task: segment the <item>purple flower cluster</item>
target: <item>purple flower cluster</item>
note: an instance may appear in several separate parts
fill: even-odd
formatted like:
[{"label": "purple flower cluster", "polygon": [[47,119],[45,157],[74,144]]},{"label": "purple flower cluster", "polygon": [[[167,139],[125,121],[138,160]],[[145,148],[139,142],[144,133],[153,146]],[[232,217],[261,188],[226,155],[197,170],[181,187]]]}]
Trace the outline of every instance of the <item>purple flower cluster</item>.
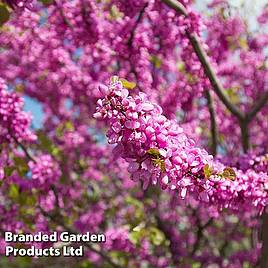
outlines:
[{"label": "purple flower cluster", "polygon": [[110,228],[112,229],[108,229],[106,233],[107,240],[104,246],[106,249],[111,250],[111,249],[120,251],[131,252],[134,248],[129,238],[129,231],[124,228],[114,229],[116,228]]},{"label": "purple flower cluster", "polygon": [[15,139],[18,141],[31,141],[35,140],[35,136],[29,129],[31,122],[31,116],[27,113],[22,110],[24,103],[22,99],[16,93],[12,92],[12,93],[7,90],[7,86],[4,81],[0,78],[0,143],[7,142],[11,141]]},{"label": "purple flower cluster", "polygon": [[50,155],[42,155],[35,159],[35,162],[30,160],[29,165],[32,175],[32,179],[36,181],[37,182],[37,186],[42,187],[48,187],[54,182],[58,180],[61,174],[61,173],[57,164],[52,158]]},{"label": "purple flower cluster", "polygon": [[217,204],[221,207],[236,207],[247,200],[252,202],[253,205],[262,208],[267,204],[268,198],[267,190],[268,188],[268,177],[263,173],[258,174],[251,170],[244,173],[239,170],[235,170],[213,160],[212,156],[208,154],[206,150],[198,148],[193,141],[185,135],[182,128],[174,121],[169,120],[162,114],[162,110],[159,105],[149,102],[146,95],[142,93],[135,97],[129,96],[128,90],[124,88],[122,83],[118,77],[113,77],[109,88],[104,85],[100,86],[100,91],[104,98],[97,101],[97,112],[94,114],[95,118],[100,118],[108,120],[110,127],[107,135],[109,143],[118,144],[114,149],[114,153],[123,157],[129,164],[128,170],[131,174],[134,181],[142,180],[144,190],[151,184],[155,185],[159,183],[163,189],[168,188],[172,190],[177,190],[182,198],[186,197],[187,191],[191,192],[203,201]]},{"label": "purple flower cluster", "polygon": [[10,7],[14,9],[21,8],[26,8],[24,7],[28,8],[31,7],[32,1],[33,0],[4,0],[4,2],[6,2]]}]

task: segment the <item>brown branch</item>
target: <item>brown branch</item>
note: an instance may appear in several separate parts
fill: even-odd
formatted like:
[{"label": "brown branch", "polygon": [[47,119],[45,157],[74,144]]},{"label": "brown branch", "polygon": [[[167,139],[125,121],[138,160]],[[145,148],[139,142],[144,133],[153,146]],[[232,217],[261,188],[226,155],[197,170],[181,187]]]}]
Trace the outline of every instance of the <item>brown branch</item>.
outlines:
[{"label": "brown branch", "polygon": [[[213,89],[219,98],[224,104],[228,110],[240,120],[243,120],[245,117],[243,113],[232,103],[224,92],[224,89],[221,83],[218,79],[215,72],[214,71],[209,60],[209,58],[203,47],[196,34],[186,31],[186,34],[196,54],[204,69],[204,71],[206,75],[210,81],[211,84]],[[162,0],[162,2],[166,4],[180,14],[185,16],[189,16],[188,15],[187,11],[182,4],[174,0]]]},{"label": "brown branch", "polygon": [[266,104],[268,100],[268,91],[267,91],[262,95],[264,96],[261,96],[259,100],[246,115],[246,119],[249,123],[256,115]]},{"label": "brown branch", "polygon": [[156,213],[155,217],[158,229],[162,231],[169,242],[169,249],[171,256],[172,261],[174,265],[175,266],[179,265],[180,259],[179,245],[174,236],[173,229],[172,231],[172,226],[166,222],[163,222],[160,217]]},{"label": "brown branch", "polygon": [[207,101],[209,111],[210,115],[210,128],[212,139],[212,141],[211,150],[214,157],[217,153],[218,134],[217,126],[215,109],[213,104],[213,100],[211,95],[208,89],[207,91],[206,89],[205,93]]},{"label": "brown branch", "polygon": [[145,12],[146,7],[148,6],[148,1],[143,7],[139,13],[138,17],[132,30],[130,34],[130,36],[128,40],[127,41],[127,45],[129,48],[130,53],[129,54],[129,58],[128,58],[131,68],[130,72],[132,72],[137,80],[138,80],[138,74],[135,68],[131,63],[130,58],[131,58],[131,54],[130,54],[133,47],[133,38],[134,40],[136,30],[139,24],[142,20]]},{"label": "brown branch", "polygon": [[265,211],[262,217],[262,229],[261,234],[262,248],[260,262],[260,268],[268,268],[268,215]]},{"label": "brown branch", "polygon": [[213,220],[213,218],[211,218],[203,225],[201,225],[199,218],[197,221],[198,230],[197,231],[197,238],[193,247],[191,254],[192,258],[194,256],[200,245],[200,243],[203,237],[203,232],[208,226],[212,224]]},{"label": "brown branch", "polygon": [[[225,256],[225,252],[227,247],[228,246],[230,241],[227,239],[226,238],[225,242],[224,242],[219,250],[220,256]],[[231,237],[236,233],[238,228],[239,228],[240,223],[239,219],[238,221],[234,226],[230,233],[229,232],[228,236]]]},{"label": "brown branch", "polygon": [[248,123],[250,123],[246,120],[241,120],[240,123],[241,136],[242,140],[242,145],[244,153],[248,153],[247,152],[250,146],[249,145],[249,134]]},{"label": "brown branch", "polygon": [[32,156],[31,155],[28,151],[26,147],[20,142],[19,142],[17,138],[9,132],[10,135],[17,145],[22,149],[25,154],[27,158],[35,163],[36,163],[36,161],[34,157]]},{"label": "brown branch", "polygon": [[139,13],[138,17],[132,30],[129,38],[127,42],[128,45],[131,49],[132,47],[132,45],[136,30],[139,24],[142,20],[143,16],[145,12],[146,7],[148,6],[148,1],[144,6]]}]

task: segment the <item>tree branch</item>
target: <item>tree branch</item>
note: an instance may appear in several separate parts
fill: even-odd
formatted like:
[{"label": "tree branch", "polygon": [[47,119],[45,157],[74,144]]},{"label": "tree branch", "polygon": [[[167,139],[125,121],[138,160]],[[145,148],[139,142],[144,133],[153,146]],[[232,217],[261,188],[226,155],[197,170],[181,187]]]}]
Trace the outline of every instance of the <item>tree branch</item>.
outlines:
[{"label": "tree branch", "polygon": [[218,134],[217,127],[216,116],[212,97],[208,89],[207,91],[206,89],[205,93],[207,101],[209,111],[210,115],[210,128],[212,139],[212,141],[211,150],[214,157],[217,153]]},{"label": "tree branch", "polygon": [[240,123],[241,136],[242,140],[242,145],[244,153],[248,153],[247,152],[250,146],[249,145],[249,134],[248,123],[250,123],[246,120],[241,120]]},{"label": "tree branch", "polygon": [[129,38],[127,42],[128,45],[131,49],[132,47],[132,45],[136,30],[139,24],[142,20],[145,10],[148,5],[148,1],[143,7],[139,13],[138,17],[132,30]]},{"label": "tree branch", "polygon": [[181,3],[176,0],[162,0],[162,2],[169,6],[169,7],[173,9],[178,13],[182,15],[187,16],[188,14],[188,13],[186,9]]},{"label": "tree branch", "polygon": [[36,161],[32,155],[31,157],[31,155],[28,151],[26,147],[20,142],[19,142],[17,138],[9,132],[10,135],[17,145],[22,149],[25,154],[27,158],[35,163],[36,163]]},{"label": "tree branch", "polygon": [[197,218],[197,224],[198,228],[196,236],[197,236],[195,243],[191,252],[191,257],[193,257],[198,249],[200,245],[200,243],[203,237],[203,231],[209,226],[213,223],[213,218],[211,218],[203,225],[202,226],[199,218]]},{"label": "tree branch", "polygon": [[224,104],[229,111],[240,120],[243,120],[245,117],[241,111],[231,102],[224,92],[224,89],[221,83],[218,79],[209,61],[209,59],[205,51],[200,43],[196,34],[191,34],[187,31],[187,35],[191,43],[196,54],[204,69],[206,75],[210,81],[213,89],[219,98]]},{"label": "tree branch", "polygon": [[[228,110],[240,120],[243,120],[245,117],[243,113],[231,102],[224,92],[224,89],[221,83],[218,79],[210,63],[209,58],[207,54],[201,44],[196,34],[186,31],[186,34],[196,54],[204,69],[204,71],[206,75],[210,81],[213,89],[219,98],[224,104]],[[162,0],[163,2],[176,11],[180,14],[185,16],[189,16],[188,15],[187,11],[182,4],[174,0]]]},{"label": "tree branch", "polygon": [[131,63],[131,51],[133,47],[133,38],[134,40],[136,30],[139,24],[142,20],[145,12],[146,7],[148,6],[148,1],[143,7],[139,13],[138,17],[132,30],[130,34],[130,36],[128,40],[127,41],[127,46],[129,47],[129,51],[130,51],[128,60],[130,64],[131,68],[130,73],[131,71],[134,75],[137,81],[138,81],[138,74],[135,68]]},{"label": "tree branch", "polygon": [[262,248],[260,262],[260,268],[268,268],[268,232],[268,214],[265,212],[264,211],[262,218],[262,229],[261,234]]},{"label": "tree branch", "polygon": [[262,95],[264,96],[261,96],[259,100],[253,107],[246,115],[246,119],[249,123],[256,115],[266,104],[268,100],[268,91],[267,91]]}]

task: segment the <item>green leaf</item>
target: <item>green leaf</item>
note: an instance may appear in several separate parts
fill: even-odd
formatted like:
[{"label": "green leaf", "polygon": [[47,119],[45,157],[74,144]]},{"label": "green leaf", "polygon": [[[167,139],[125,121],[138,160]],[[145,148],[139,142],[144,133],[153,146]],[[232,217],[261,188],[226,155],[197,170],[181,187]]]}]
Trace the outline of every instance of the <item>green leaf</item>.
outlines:
[{"label": "green leaf", "polygon": [[33,207],[36,203],[37,202],[35,196],[27,195],[25,198],[25,204],[31,207]]},{"label": "green leaf", "polygon": [[40,1],[43,5],[47,6],[53,3],[53,0],[39,0],[39,3]]},{"label": "green leaf", "polygon": [[203,169],[204,171],[205,178],[207,179],[211,176],[213,172],[213,168],[212,168],[207,164],[206,164]]},{"label": "green leaf", "polygon": [[17,169],[13,166],[6,166],[8,167],[4,167],[4,173],[6,177],[8,177],[12,175],[13,171],[14,171]]},{"label": "green leaf", "polygon": [[158,57],[156,55],[152,55],[150,59],[150,60],[152,63],[156,68],[160,68],[162,64],[162,60]]},{"label": "green leaf", "polygon": [[17,84],[15,87],[15,91],[18,92],[22,93],[23,91],[24,93],[24,85],[22,84]]},{"label": "green leaf", "polygon": [[243,50],[248,50],[249,47],[248,44],[247,40],[244,38],[240,37],[238,41],[238,42],[240,46]]},{"label": "green leaf", "polygon": [[26,159],[21,157],[14,157],[13,162],[14,160],[15,167],[17,171],[20,176],[24,176],[28,171],[29,169],[28,164]]},{"label": "green leaf", "polygon": [[13,199],[17,199],[19,195],[19,190],[17,185],[13,184],[11,184],[9,190],[9,197]]},{"label": "green leaf", "polygon": [[62,137],[64,133],[66,130],[69,131],[74,131],[74,127],[72,122],[71,121],[67,121],[65,122],[64,122],[60,124],[59,125],[56,129],[56,134],[58,137]]},{"label": "green leaf", "polygon": [[[46,151],[52,155],[56,157],[60,155],[60,149],[46,136],[43,132],[39,130],[37,133],[39,144],[41,148],[41,149]],[[69,126],[70,128],[70,125]]]},{"label": "green leaf", "polygon": [[78,268],[94,268],[94,266],[89,260],[85,260],[83,261],[79,264],[78,262],[77,266],[78,264]]},{"label": "green leaf", "polygon": [[136,245],[140,244],[143,238],[145,238],[147,234],[147,228],[146,230],[145,225],[144,223],[140,223],[140,225],[136,226],[132,231],[131,233],[130,231],[130,237],[129,237],[131,242]]},{"label": "green leaf", "polygon": [[147,152],[148,154],[155,157],[155,158],[159,158],[161,156],[159,150],[155,148],[150,148]]},{"label": "green leaf", "polygon": [[6,5],[2,4],[0,4],[0,26],[1,26],[8,21],[10,17],[10,13]]},{"label": "green leaf", "polygon": [[177,65],[178,71],[184,73],[185,71],[185,66],[184,62],[178,62]]},{"label": "green leaf", "polygon": [[158,166],[161,170],[163,173],[166,169],[165,168],[165,163],[163,159],[156,158],[158,159],[152,159],[152,160],[154,164],[154,165]]},{"label": "green leaf", "polygon": [[116,5],[112,5],[110,9],[110,19],[117,20],[115,19],[122,18],[123,16],[123,12],[122,14]]},{"label": "green leaf", "polygon": [[236,174],[234,170],[234,169],[231,168],[231,167],[228,167],[224,168],[222,175],[223,177],[228,179],[235,180],[236,178]]},{"label": "green leaf", "polygon": [[238,93],[239,87],[235,86],[237,87],[233,86],[235,87],[231,87],[226,89],[226,93],[230,99],[234,104],[238,104],[240,102],[240,98]]},{"label": "green leaf", "polygon": [[158,228],[154,227],[150,227],[150,239],[152,243],[153,244],[157,246],[161,245],[165,240],[165,236]]},{"label": "green leaf", "polygon": [[66,123],[65,121],[65,128],[70,131],[73,131],[74,129],[73,123],[71,121],[67,121]]},{"label": "green leaf", "polygon": [[47,150],[49,152],[51,152],[52,145],[52,141],[41,131],[37,131],[37,134],[38,138],[41,148]]},{"label": "green leaf", "polygon": [[124,88],[129,89],[134,89],[136,87],[136,83],[135,82],[131,82],[125,79],[120,79],[120,80],[122,83]]}]

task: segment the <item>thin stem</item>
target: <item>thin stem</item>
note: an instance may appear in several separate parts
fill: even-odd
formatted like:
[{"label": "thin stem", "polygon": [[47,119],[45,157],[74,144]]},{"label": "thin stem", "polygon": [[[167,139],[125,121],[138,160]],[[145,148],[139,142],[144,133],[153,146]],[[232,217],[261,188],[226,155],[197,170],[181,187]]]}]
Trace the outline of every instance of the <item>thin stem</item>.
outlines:
[{"label": "thin stem", "polygon": [[131,51],[133,47],[133,38],[134,40],[136,30],[139,24],[142,20],[145,12],[146,7],[148,6],[148,1],[143,7],[139,13],[138,17],[132,30],[130,34],[130,36],[127,42],[128,48],[129,46],[129,51],[130,51],[128,60],[129,60],[131,68],[131,70],[130,70],[134,75],[137,81],[138,81],[138,74],[135,68],[131,63]]},{"label": "thin stem", "polygon": [[36,163],[36,161],[32,155],[31,157],[31,155],[28,151],[26,147],[20,142],[18,140],[15,136],[9,133],[15,142],[23,151],[28,159]]},{"label": "thin stem", "polygon": [[148,5],[148,3],[146,3],[139,13],[138,17],[132,30],[129,38],[127,42],[128,45],[131,49],[133,45],[133,43],[132,45],[133,41],[135,34],[137,28],[139,24],[142,20],[145,10]]},{"label": "thin stem", "polygon": [[200,245],[202,239],[204,235],[204,230],[213,223],[213,218],[211,218],[203,225],[202,226],[199,218],[197,220],[198,231],[197,229],[197,238],[193,247],[191,254],[192,258],[194,256]]}]

